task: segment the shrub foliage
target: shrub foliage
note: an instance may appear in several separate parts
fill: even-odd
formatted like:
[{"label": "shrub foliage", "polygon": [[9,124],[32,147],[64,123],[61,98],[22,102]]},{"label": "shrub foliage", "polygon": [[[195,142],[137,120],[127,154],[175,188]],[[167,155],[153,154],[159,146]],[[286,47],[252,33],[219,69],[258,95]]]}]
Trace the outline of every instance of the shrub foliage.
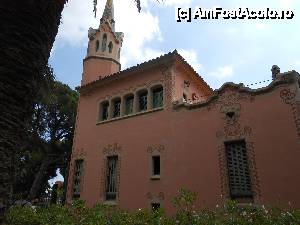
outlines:
[{"label": "shrub foliage", "polygon": [[14,207],[10,209],[6,216],[6,224],[9,225],[251,225],[300,225],[300,210],[289,208],[291,209],[284,209],[250,205],[239,207],[235,201],[228,201],[221,207],[218,206],[214,209],[207,209],[195,210],[194,203],[197,197],[196,193],[189,191],[185,189],[181,189],[178,196],[173,199],[173,204],[177,211],[175,215],[171,217],[166,216],[163,209],[159,209],[155,211],[144,209],[140,209],[134,212],[128,212],[118,208],[99,204],[91,208],[86,208],[83,201],[75,201],[70,205],[66,206],[58,205],[52,205],[46,208],[38,208],[34,209],[27,207]]}]

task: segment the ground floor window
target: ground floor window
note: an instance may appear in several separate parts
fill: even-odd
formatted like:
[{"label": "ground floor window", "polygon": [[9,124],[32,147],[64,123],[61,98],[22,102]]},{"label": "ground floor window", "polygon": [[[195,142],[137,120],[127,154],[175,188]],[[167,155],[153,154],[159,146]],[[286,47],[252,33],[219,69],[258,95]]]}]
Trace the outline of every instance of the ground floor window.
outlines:
[{"label": "ground floor window", "polygon": [[154,202],[156,203],[151,203],[151,207],[152,211],[155,211],[159,209],[160,207],[160,203]]},{"label": "ground floor window", "polygon": [[81,184],[83,169],[83,160],[76,160],[75,163],[74,179],[73,188],[73,198],[79,198],[80,196],[81,188]]},{"label": "ground floor window", "polygon": [[244,140],[241,141],[227,142],[225,144],[227,163],[228,174],[229,180],[230,195],[232,199],[243,198],[251,198],[252,196],[251,183],[249,167],[248,159],[247,154],[246,144]]},{"label": "ground floor window", "polygon": [[106,191],[106,200],[116,200],[117,194],[117,170],[118,156],[110,156],[108,157],[107,158],[107,172]]},{"label": "ground floor window", "polygon": [[154,156],[152,156],[152,175],[155,176],[159,176],[160,174],[160,156],[158,155]]}]

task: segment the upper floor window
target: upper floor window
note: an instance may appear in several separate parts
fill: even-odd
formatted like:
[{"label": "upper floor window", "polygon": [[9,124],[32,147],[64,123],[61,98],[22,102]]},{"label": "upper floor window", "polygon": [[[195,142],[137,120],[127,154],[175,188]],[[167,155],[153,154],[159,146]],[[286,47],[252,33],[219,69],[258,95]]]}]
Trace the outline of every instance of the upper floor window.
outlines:
[{"label": "upper floor window", "polygon": [[143,111],[147,110],[147,97],[148,93],[147,90],[145,90],[139,93],[139,111]]},{"label": "upper floor window", "polygon": [[95,49],[96,53],[99,49],[99,42],[100,41],[96,40]]},{"label": "upper floor window", "polygon": [[121,114],[121,99],[119,98],[113,101],[113,117],[119,117]]},{"label": "upper floor window", "polygon": [[154,109],[155,108],[162,107],[163,105],[163,87],[160,87],[153,89],[153,99],[152,97],[153,102],[152,104]]},{"label": "upper floor window", "polygon": [[107,158],[107,168],[106,187],[106,200],[116,200],[117,194],[117,170],[118,156],[110,156],[108,157]]},{"label": "upper floor window", "polygon": [[230,195],[232,199],[243,198],[252,198],[252,193],[249,167],[245,141],[235,141],[233,142],[226,142],[225,144],[227,163],[228,174],[229,180]]},{"label": "upper floor window", "polygon": [[107,34],[103,34],[102,43],[102,47],[101,48],[102,52],[106,51],[107,39]]},{"label": "upper floor window", "polygon": [[73,198],[78,198],[80,197],[81,187],[81,183],[83,171],[83,160],[76,160],[75,163],[74,177],[73,190]]},{"label": "upper floor window", "polygon": [[101,120],[106,120],[108,119],[109,107],[109,103],[107,100],[105,103],[104,101],[101,105]]},{"label": "upper floor window", "polygon": [[113,47],[113,45],[111,41],[108,46],[109,52],[110,53],[112,53]]},{"label": "upper floor window", "polygon": [[133,113],[133,108],[134,96],[132,95],[130,95],[126,97],[125,100],[125,114],[128,115]]}]

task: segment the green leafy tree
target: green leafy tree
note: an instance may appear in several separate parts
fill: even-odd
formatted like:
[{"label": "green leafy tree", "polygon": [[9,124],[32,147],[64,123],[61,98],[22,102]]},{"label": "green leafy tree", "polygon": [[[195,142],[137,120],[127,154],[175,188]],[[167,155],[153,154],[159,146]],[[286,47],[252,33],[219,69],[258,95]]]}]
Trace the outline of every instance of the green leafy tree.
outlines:
[{"label": "green leafy tree", "polygon": [[34,111],[30,125],[27,133],[28,137],[26,144],[18,155],[16,162],[18,165],[16,171],[15,188],[15,199],[22,198],[26,198],[30,199],[39,198],[42,193],[48,188],[48,180],[56,175],[56,170],[59,168],[63,176],[66,176],[69,158],[71,153],[73,136],[75,122],[78,97],[78,93],[60,82],[54,80],[53,70],[48,67],[47,72],[38,93],[34,107]]}]

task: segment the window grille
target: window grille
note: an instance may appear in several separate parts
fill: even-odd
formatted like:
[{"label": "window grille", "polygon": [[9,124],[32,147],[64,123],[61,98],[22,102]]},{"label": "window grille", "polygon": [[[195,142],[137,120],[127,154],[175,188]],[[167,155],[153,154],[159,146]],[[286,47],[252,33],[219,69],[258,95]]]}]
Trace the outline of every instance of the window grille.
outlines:
[{"label": "window grille", "polygon": [[139,97],[139,109],[140,111],[144,111],[147,110],[147,92],[140,94]]},{"label": "window grille", "polygon": [[119,117],[120,115],[121,100],[116,100],[114,103],[114,108],[113,117]]},{"label": "window grille", "polygon": [[111,156],[107,158],[107,176],[106,195],[106,200],[115,200],[117,195],[117,189],[116,185],[117,177],[117,168],[118,156]]},{"label": "window grille", "polygon": [[109,104],[108,102],[104,103],[102,105],[102,115],[101,116],[102,120],[107,120],[108,118]]},{"label": "window grille", "polygon": [[225,143],[227,163],[228,172],[229,180],[230,195],[232,199],[239,198],[243,198],[252,197],[251,182],[248,162],[246,146],[245,141],[239,141],[237,142],[229,142]]},{"label": "window grille", "polygon": [[80,197],[81,185],[81,181],[83,169],[83,160],[76,160],[75,163],[74,181],[73,190],[73,198],[78,198]]},{"label": "window grille", "polygon": [[126,98],[125,109],[125,114],[128,115],[132,113],[133,113],[133,105],[134,97],[132,96],[130,96]]},{"label": "window grille", "polygon": [[160,156],[152,156],[152,175],[160,175]]},{"label": "window grille", "polygon": [[155,108],[162,107],[163,105],[163,88],[160,88],[153,91],[153,108]]}]

